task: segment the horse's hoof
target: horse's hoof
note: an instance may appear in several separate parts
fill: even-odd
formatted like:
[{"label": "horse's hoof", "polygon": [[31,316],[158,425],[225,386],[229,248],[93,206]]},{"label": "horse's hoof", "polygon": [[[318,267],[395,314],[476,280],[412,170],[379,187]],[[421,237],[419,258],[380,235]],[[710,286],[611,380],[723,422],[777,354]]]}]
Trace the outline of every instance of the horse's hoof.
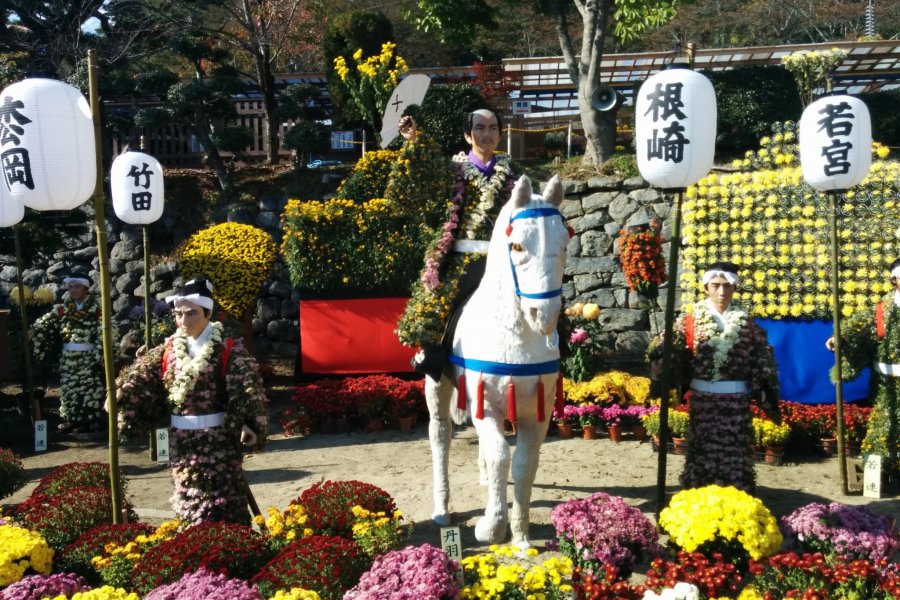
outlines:
[{"label": "horse's hoof", "polygon": [[527,538],[517,541],[513,541],[511,545],[518,549],[520,553],[524,553],[533,546]]},{"label": "horse's hoof", "polygon": [[499,522],[485,516],[478,519],[475,528],[475,534],[476,540],[482,543],[489,543],[494,544],[502,542],[506,536],[508,523],[504,520]]},{"label": "horse's hoof", "polygon": [[443,527],[451,525],[451,519],[449,514],[444,513],[442,514],[434,513],[432,516],[432,521],[437,525]]}]

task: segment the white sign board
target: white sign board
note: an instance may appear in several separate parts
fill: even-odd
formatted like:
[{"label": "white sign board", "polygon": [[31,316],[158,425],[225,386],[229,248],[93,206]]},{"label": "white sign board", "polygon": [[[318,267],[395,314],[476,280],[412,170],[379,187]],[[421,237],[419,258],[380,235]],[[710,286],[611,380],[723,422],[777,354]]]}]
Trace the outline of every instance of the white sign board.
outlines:
[{"label": "white sign board", "polygon": [[354,131],[348,131],[340,130],[340,131],[331,131],[330,146],[331,150],[352,150],[354,147]]},{"label": "white sign board", "polygon": [[531,114],[531,102],[526,100],[515,100],[512,104],[512,114],[517,115]]},{"label": "white sign board", "polygon": [[429,75],[419,74],[413,74],[405,78],[394,90],[386,106],[382,121],[382,128],[380,133],[381,141],[381,147],[385,148],[399,133],[399,121],[405,109],[410,105],[421,105],[431,82]]},{"label": "white sign board", "polygon": [[35,452],[47,451],[47,420],[38,420],[34,424]]},{"label": "white sign board", "polygon": [[169,452],[169,432],[168,428],[158,428],[155,433],[156,437],[157,455],[156,462],[168,462],[170,457]]},{"label": "white sign board", "polygon": [[863,496],[873,498],[881,498],[882,460],[882,456],[873,454],[866,456],[863,471]]}]

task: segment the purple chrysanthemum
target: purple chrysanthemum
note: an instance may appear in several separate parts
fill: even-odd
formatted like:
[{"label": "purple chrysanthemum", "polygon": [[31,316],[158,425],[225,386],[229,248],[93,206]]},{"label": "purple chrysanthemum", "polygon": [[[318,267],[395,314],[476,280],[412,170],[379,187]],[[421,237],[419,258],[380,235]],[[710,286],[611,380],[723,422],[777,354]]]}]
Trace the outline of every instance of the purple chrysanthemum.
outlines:
[{"label": "purple chrysanthemum", "polygon": [[454,574],[459,568],[458,564],[447,556],[444,552],[428,544],[413,546],[390,552],[377,558],[370,570],[363,574],[358,584],[344,595],[344,600],[449,600],[458,596],[459,589]]},{"label": "purple chrysanthemum", "polygon": [[178,581],[158,587],[145,596],[145,600],[263,600],[259,591],[242,580],[229,578],[221,574],[216,574],[206,569],[202,568],[197,571],[185,574]]},{"label": "purple chrysanthemum", "polygon": [[47,576],[43,575],[33,575],[27,576],[0,591],[0,600],[40,600],[44,598],[53,598],[59,596],[70,596],[78,592],[87,591],[91,589],[87,581],[82,577],[72,573],[58,573]]},{"label": "purple chrysanthemum", "polygon": [[806,549],[827,553],[833,552],[860,558],[868,558],[874,561],[881,559],[890,560],[894,552],[900,545],[893,521],[889,517],[876,513],[865,506],[851,506],[835,502],[829,504],[811,503],[798,509],[782,518],[785,535]]}]

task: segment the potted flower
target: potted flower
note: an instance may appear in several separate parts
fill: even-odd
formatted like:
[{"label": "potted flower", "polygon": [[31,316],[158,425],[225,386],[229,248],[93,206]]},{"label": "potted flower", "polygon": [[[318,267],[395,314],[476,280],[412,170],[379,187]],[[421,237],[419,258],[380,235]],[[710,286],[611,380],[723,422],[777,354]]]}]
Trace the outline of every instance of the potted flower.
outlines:
[{"label": "potted flower", "polygon": [[764,450],[764,461],[771,464],[780,464],[783,449],[791,435],[791,428],[789,424],[785,422],[778,424],[770,420],[753,418],[754,432],[754,436],[758,446],[761,446]]},{"label": "potted flower", "polygon": [[840,554],[850,559],[860,559],[873,561],[890,560],[900,544],[893,520],[889,517],[878,513],[865,506],[851,506],[836,502],[828,503],[812,503],[799,508],[781,519],[785,534],[793,546],[804,551],[819,552],[828,555]]},{"label": "potted flower", "polygon": [[577,303],[563,310],[562,321],[562,326],[570,355],[562,364],[564,375],[575,382],[585,381],[592,377],[594,373],[598,371],[604,355],[609,349],[610,338],[608,334],[604,332],[599,319],[601,311],[598,305],[594,303]]},{"label": "potted flower", "polygon": [[459,585],[455,576],[459,569],[459,565],[441,550],[426,543],[420,546],[410,546],[389,552],[377,557],[369,570],[362,575],[358,584],[344,595],[344,600],[367,600],[371,598],[381,598],[402,597],[413,590],[428,590],[431,598],[456,598],[459,592]]},{"label": "potted flower", "polygon": [[689,424],[689,414],[685,411],[673,409],[669,409],[668,418],[668,426],[672,440],[675,454],[683,454],[684,439],[686,438]]},{"label": "potted flower", "polygon": [[553,419],[561,438],[568,439],[572,437],[573,430],[575,426],[579,421],[578,408],[570,404],[565,404],[562,413],[554,410]]},{"label": "potted flower", "polygon": [[636,292],[642,299],[655,299],[658,295],[658,286],[666,281],[667,277],[665,262],[662,251],[662,239],[659,222],[655,220],[651,223],[627,227],[620,232],[619,243],[620,258],[626,282],[631,290]]},{"label": "potted flower", "polygon": [[577,408],[578,415],[582,430],[584,439],[595,439],[597,427],[600,423],[602,418],[601,409],[598,405],[588,404]]}]

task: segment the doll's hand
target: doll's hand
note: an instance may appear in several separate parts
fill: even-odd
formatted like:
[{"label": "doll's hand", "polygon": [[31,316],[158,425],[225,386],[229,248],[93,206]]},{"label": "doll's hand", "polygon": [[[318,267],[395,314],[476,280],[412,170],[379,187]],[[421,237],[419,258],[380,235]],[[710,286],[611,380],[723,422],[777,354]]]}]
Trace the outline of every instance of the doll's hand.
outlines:
[{"label": "doll's hand", "polygon": [[830,337],[825,341],[825,345],[828,350],[834,352],[835,347],[834,344],[834,336]]},{"label": "doll's hand", "polygon": [[240,440],[242,444],[249,447],[255,445],[257,442],[257,437],[255,433],[247,425],[243,425],[241,432]]},{"label": "doll's hand", "polygon": [[408,141],[415,141],[417,134],[417,125],[415,120],[411,115],[402,116],[399,122],[399,132],[404,139]]}]

